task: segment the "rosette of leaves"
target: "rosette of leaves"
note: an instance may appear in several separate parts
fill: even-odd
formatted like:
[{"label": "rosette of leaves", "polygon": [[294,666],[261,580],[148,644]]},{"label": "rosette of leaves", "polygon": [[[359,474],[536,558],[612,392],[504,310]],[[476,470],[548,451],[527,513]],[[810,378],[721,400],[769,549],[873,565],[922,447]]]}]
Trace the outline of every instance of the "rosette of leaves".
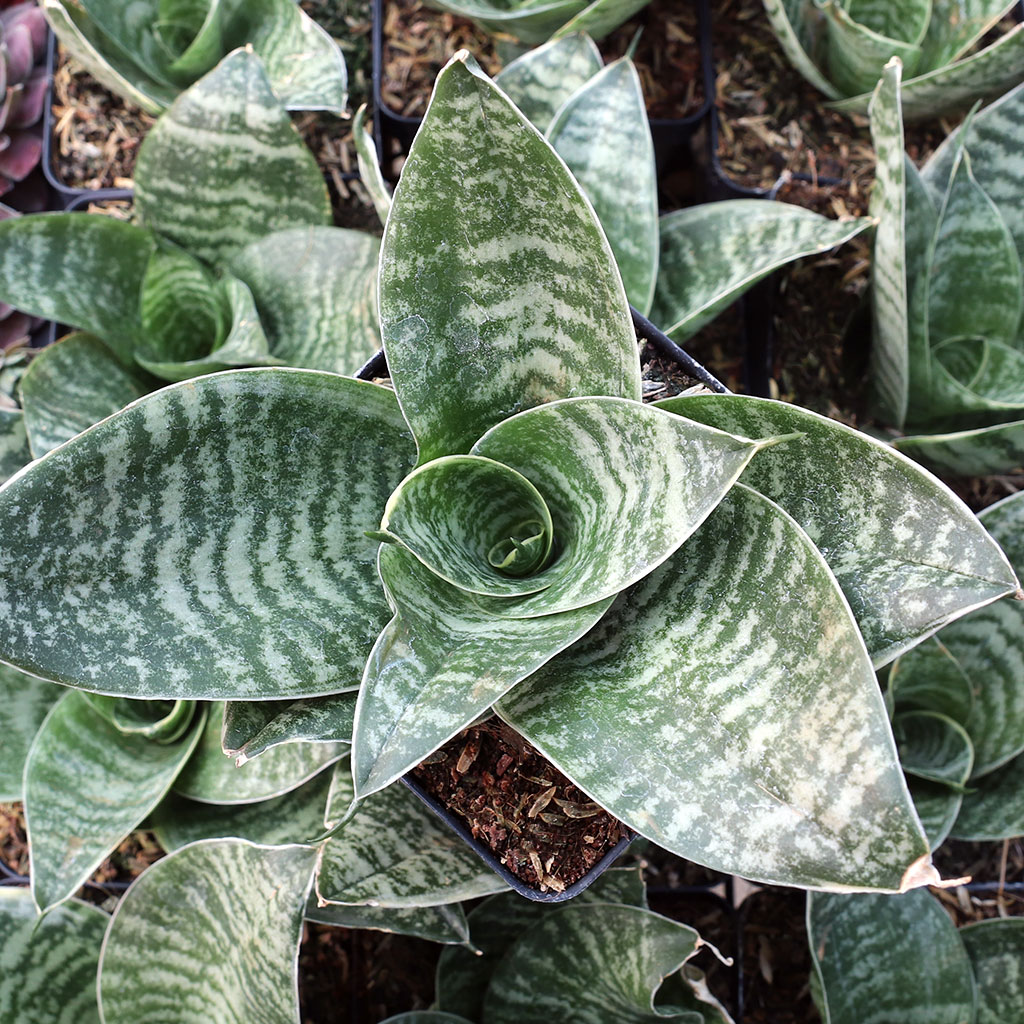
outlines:
[{"label": "rosette of leaves", "polygon": [[929,0],[764,0],[765,8],[779,42],[793,66],[841,111],[865,113],[883,67],[893,57],[901,60],[908,78],[902,96],[903,114],[909,121],[931,118],[965,108],[976,100],[998,95],[1024,79],[1024,25],[1016,25],[990,43],[987,36],[1016,6],[1015,0],[969,0],[965,3]]},{"label": "rosette of leaves", "polygon": [[289,364],[353,373],[378,347],[374,296],[378,240],[369,234],[332,227],[328,193],[319,169],[272,90],[259,56],[240,48],[184,93],[156,124],[142,145],[136,170],[135,223],[84,213],[37,214],[0,222],[0,297],[11,306],[82,330],[39,355],[21,382],[21,396],[33,453],[38,455],[168,380],[180,380],[232,366]]},{"label": "rosette of leaves", "polygon": [[43,63],[46,52],[47,30],[45,18],[35,3],[28,0],[0,10],[0,95],[4,96],[0,110],[0,195],[6,195],[39,164],[42,151],[42,141],[38,130],[32,130],[41,119],[48,81],[47,71]]},{"label": "rosette of leaves", "polygon": [[[620,276],[592,208],[552,148],[463,52],[444,69],[396,192],[382,245],[379,280],[381,328],[394,390],[324,372],[270,367],[223,372],[164,388],[86,430],[24,469],[0,490],[1,522],[11,524],[0,543],[0,656],[24,671],[86,691],[153,700],[297,701],[289,728],[302,729],[316,697],[317,729],[358,688],[352,739],[352,799],[368,800],[492,707],[594,800],[661,846],[724,870],[812,887],[899,890],[936,877],[907,791],[872,666],[883,665],[962,613],[1017,590],[1016,578],[999,549],[953,493],[897,452],[836,423],[780,404],[732,396],[690,395],[656,406],[642,405],[636,343]],[[323,861],[316,891],[331,897]]]},{"label": "rosette of leaves", "polygon": [[347,104],[347,70],[342,52],[332,38],[292,0],[144,0],[130,4],[117,0],[40,0],[47,20],[65,49],[105,86],[149,113],[157,114],[170,106],[179,93],[205,75],[229,53],[242,46],[251,47],[264,61],[273,92],[287,110],[323,110],[343,115]]},{"label": "rosette of leaves", "polygon": [[[1019,685],[1024,675],[1024,603],[1010,599],[976,610],[897,660],[890,669],[887,698],[904,767],[916,805],[934,848],[949,834],[958,839],[999,840],[1024,835],[1024,706]],[[1019,569],[1024,564],[1024,494],[1011,496],[983,511],[978,517]]]},{"label": "rosette of leaves", "polygon": [[875,239],[872,278],[874,340],[872,372],[879,418],[909,435],[893,442],[903,451],[937,471],[971,476],[1010,471],[1024,463],[1024,278],[1020,264],[1024,247],[1024,225],[1019,198],[1024,185],[1024,163],[1019,156],[1024,120],[1024,86],[1019,86],[977,114],[946,140],[919,172],[903,152],[899,63],[889,63],[872,102],[872,132],[879,155],[871,208],[881,221]]},{"label": "rosette of leaves", "polygon": [[933,1024],[1004,1024],[1024,1018],[1024,920],[1017,918],[983,920],[958,929],[936,898],[921,890],[896,896],[809,894],[807,914],[809,944],[814,968],[810,987],[825,1024],[860,1024],[921,1019]]}]

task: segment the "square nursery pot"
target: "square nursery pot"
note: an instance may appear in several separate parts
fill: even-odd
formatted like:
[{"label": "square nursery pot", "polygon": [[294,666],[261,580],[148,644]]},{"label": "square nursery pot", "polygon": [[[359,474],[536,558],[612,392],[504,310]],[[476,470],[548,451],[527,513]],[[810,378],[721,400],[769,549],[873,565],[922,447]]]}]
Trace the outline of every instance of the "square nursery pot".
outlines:
[{"label": "square nursery pot", "polygon": [[[537,881],[533,883],[514,873],[487,842],[475,836],[467,818],[450,807],[423,784],[422,769],[434,762],[429,758],[401,780],[440,818],[497,874],[520,895],[537,902],[556,903],[571,899],[585,889],[628,848],[637,834],[608,815],[605,820],[616,827],[617,842],[606,839],[606,847],[597,860],[579,877],[568,883],[545,884],[540,869],[528,870],[524,862],[520,874],[533,874]],[[714,392],[727,393],[728,389],[645,317],[631,309],[636,337],[664,363],[678,370],[693,384],[702,384]],[[388,376],[385,354],[382,350],[364,365],[356,376],[368,380]],[[448,742],[462,750],[462,757],[456,749],[454,753],[460,767],[468,744],[464,736]],[[466,771],[478,755],[475,750],[462,770]],[[549,765],[541,756],[530,749],[529,756]],[[554,772],[557,779],[561,774],[551,767],[533,769]]]},{"label": "square nursery pot", "polygon": [[[705,123],[714,98],[714,73],[711,43],[711,27],[710,0],[671,0],[675,3],[687,3],[695,9],[697,23],[696,38],[700,82],[703,98],[698,108],[682,118],[652,117],[650,122],[659,179],[678,167],[690,163],[691,142],[696,132]],[[373,87],[375,122],[375,139],[379,152],[389,160],[396,156],[406,156],[423,116],[407,116],[390,108],[382,94],[385,37],[384,32],[387,0],[374,0],[373,25]]]}]

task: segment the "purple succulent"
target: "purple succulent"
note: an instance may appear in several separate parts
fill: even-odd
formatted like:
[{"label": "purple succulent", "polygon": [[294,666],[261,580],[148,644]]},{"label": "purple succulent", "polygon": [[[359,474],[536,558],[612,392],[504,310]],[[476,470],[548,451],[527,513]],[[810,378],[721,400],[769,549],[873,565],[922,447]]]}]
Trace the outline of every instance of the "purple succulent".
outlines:
[{"label": "purple succulent", "polygon": [[48,27],[41,10],[30,0],[0,10],[0,96],[4,97],[0,111],[0,195],[7,193],[39,164],[42,151],[41,135],[35,127],[42,115],[47,86],[47,75],[44,61]]}]

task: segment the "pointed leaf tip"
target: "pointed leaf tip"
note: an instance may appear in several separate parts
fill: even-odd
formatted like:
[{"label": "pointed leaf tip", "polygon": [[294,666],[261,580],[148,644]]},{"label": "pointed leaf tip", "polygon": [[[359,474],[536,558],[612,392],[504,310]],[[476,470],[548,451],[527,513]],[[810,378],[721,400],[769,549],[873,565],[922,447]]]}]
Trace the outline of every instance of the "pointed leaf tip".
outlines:
[{"label": "pointed leaf tip", "polygon": [[916,860],[908,867],[902,878],[899,891],[901,894],[920,887],[933,885],[946,887],[948,883],[943,883],[940,874],[931,861],[931,855],[927,854]]}]

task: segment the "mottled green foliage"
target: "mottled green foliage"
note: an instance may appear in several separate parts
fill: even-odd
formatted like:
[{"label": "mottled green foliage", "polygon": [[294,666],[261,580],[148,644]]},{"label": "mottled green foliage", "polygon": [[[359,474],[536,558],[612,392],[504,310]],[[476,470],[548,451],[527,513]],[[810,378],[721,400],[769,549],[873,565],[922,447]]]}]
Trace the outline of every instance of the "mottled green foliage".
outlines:
[{"label": "mottled green foliage", "polygon": [[601,39],[625,21],[646,4],[647,0],[508,0],[434,0],[433,6],[474,20],[487,31],[514,36],[524,43],[533,44],[543,43],[547,39],[577,32],[585,32],[595,39]]},{"label": "mottled green foliage", "polygon": [[59,686],[33,678],[9,666],[0,666],[0,734],[4,738],[0,748],[0,802],[20,801],[23,797],[23,775],[25,762],[31,742],[50,709],[65,691]]}]

